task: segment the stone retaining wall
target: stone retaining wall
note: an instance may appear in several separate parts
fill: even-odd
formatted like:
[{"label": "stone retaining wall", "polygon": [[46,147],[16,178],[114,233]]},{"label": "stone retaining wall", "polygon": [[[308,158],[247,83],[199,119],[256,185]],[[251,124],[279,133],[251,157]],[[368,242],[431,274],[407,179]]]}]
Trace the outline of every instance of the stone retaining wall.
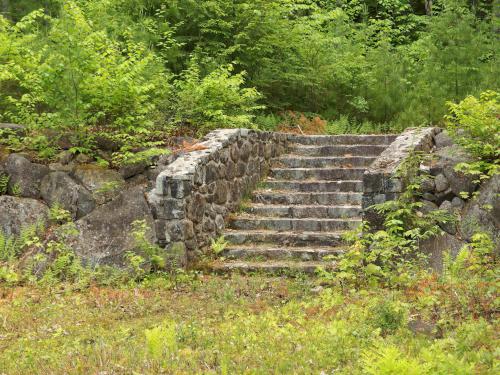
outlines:
[{"label": "stone retaining wall", "polygon": [[271,159],[283,153],[286,148],[287,138],[285,134],[266,132],[260,132],[244,129],[221,129],[209,133],[197,146],[197,150],[182,155],[172,163],[157,177],[155,189],[149,192],[148,199],[155,221],[155,231],[159,244],[167,249],[168,255],[179,265],[183,265],[201,255],[202,249],[210,243],[210,239],[216,238],[224,228],[225,218],[239,207],[242,198],[251,191],[268,171]]},{"label": "stone retaining wall", "polygon": [[410,128],[406,130],[391,143],[379,156],[364,173],[363,178],[363,196],[362,201],[363,215],[364,219],[370,223],[372,228],[376,228],[380,227],[382,219],[377,213],[368,208],[372,205],[395,199],[405,190],[411,176],[406,176],[401,174],[401,166],[408,158],[411,154],[418,151],[425,152],[430,152],[434,146],[434,136],[442,131],[440,128],[429,127],[427,128]]}]

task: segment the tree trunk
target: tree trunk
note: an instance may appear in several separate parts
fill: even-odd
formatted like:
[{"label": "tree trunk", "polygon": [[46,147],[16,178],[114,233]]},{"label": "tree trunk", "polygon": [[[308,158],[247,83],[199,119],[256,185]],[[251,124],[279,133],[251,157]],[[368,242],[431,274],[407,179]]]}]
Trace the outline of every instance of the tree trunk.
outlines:
[{"label": "tree trunk", "polygon": [[425,7],[426,13],[428,16],[432,16],[432,8],[433,0],[425,0]]},{"label": "tree trunk", "polygon": [[10,0],[1,0],[0,7],[0,13],[5,17],[8,19],[10,19]]}]

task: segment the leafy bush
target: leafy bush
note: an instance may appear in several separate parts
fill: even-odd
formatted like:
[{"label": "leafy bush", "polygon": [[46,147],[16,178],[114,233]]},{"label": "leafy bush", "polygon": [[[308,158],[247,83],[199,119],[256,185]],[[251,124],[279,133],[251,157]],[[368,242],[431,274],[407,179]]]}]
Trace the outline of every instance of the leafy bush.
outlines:
[{"label": "leafy bush", "polygon": [[154,120],[158,107],[169,94],[169,77],[161,63],[144,45],[130,40],[123,44],[112,40],[101,30],[96,30],[76,2],[68,1],[63,4],[58,18],[52,18],[39,11],[32,12],[13,26],[0,17],[0,38],[3,42],[0,60],[3,67],[0,76],[0,115],[2,119],[30,125],[31,131],[28,138],[32,142],[38,137],[46,143],[32,148],[39,150],[48,148],[47,129],[54,129],[49,138],[53,139],[56,131],[61,135],[67,134],[74,145],[86,151],[93,147],[92,139],[95,133],[101,131],[110,134],[114,132],[145,136],[156,124]]},{"label": "leafy bush", "polygon": [[450,110],[450,114],[446,116],[446,120],[447,128],[454,139],[479,161],[475,162],[457,165],[457,168],[472,174],[490,176],[499,172],[500,166],[500,94],[494,91],[486,91],[481,94],[479,98],[469,96],[457,104],[453,103],[448,103]]},{"label": "leafy bush", "polygon": [[194,62],[189,69],[183,73],[182,80],[177,81],[175,85],[178,91],[172,108],[172,112],[176,122],[183,124],[191,124],[202,134],[217,128],[223,128],[254,127],[253,120],[255,111],[263,107],[256,103],[260,96],[254,88],[242,88],[244,81],[244,72],[232,75],[233,66],[229,65],[215,70],[205,77],[201,77],[199,68]]}]

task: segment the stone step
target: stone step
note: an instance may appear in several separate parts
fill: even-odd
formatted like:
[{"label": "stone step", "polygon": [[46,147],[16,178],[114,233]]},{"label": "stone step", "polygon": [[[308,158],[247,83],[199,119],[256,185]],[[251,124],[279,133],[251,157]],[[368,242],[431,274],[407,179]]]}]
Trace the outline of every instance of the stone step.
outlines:
[{"label": "stone step", "polygon": [[384,145],[345,145],[325,146],[305,145],[291,144],[288,149],[289,155],[314,156],[377,156],[388,146]]},{"label": "stone step", "polygon": [[335,247],[325,248],[295,247],[277,246],[273,244],[269,245],[262,245],[258,246],[254,245],[241,246],[229,246],[220,254],[227,259],[252,260],[256,261],[261,260],[289,260],[312,261],[320,261],[329,256],[333,257],[344,253],[346,249]]},{"label": "stone step", "polygon": [[397,137],[397,135],[387,134],[377,134],[375,135],[290,135],[288,138],[290,142],[306,145],[336,145],[340,144],[345,145],[359,144],[370,145],[377,144],[384,145],[388,145],[394,141]]},{"label": "stone step", "polygon": [[363,192],[363,181],[359,180],[350,180],[328,181],[321,180],[315,181],[300,181],[278,180],[267,180],[264,187],[273,190],[281,191],[312,192]]},{"label": "stone step", "polygon": [[333,269],[336,267],[336,263],[332,261],[317,261],[305,262],[283,261],[251,262],[253,261],[228,261],[220,262],[211,263],[210,268],[213,272],[220,273],[236,272],[241,273],[260,273],[285,275],[304,274],[314,274],[319,268],[328,269]]},{"label": "stone step", "polygon": [[243,212],[256,216],[264,217],[297,218],[346,218],[361,217],[361,206],[337,206],[315,205],[275,205],[253,204],[250,206],[245,208]]},{"label": "stone step", "polygon": [[270,177],[282,180],[312,180],[310,179],[319,180],[360,180],[363,178],[364,168],[273,168],[270,172]]},{"label": "stone step", "polygon": [[342,192],[276,192],[269,190],[255,190],[252,195],[252,201],[256,203],[269,204],[293,205],[297,204],[306,205],[361,205],[362,199],[362,193]]},{"label": "stone step", "polygon": [[226,230],[224,234],[225,240],[234,245],[241,245],[245,244],[249,245],[273,243],[277,243],[281,246],[304,246],[335,247],[343,244],[342,232],[306,232],[284,231],[262,230]]},{"label": "stone step", "polygon": [[348,219],[343,219],[301,218],[273,218],[251,217],[235,217],[230,219],[229,223],[229,227],[233,229],[248,230],[257,230],[262,229],[284,231],[332,231],[351,230],[357,228],[361,223],[361,219],[350,218]]},{"label": "stone step", "polygon": [[310,168],[343,167],[352,167],[357,168],[364,167],[368,167],[375,161],[376,157],[357,156],[347,157],[306,157],[285,155],[280,157],[275,160],[274,165],[277,167],[300,168]]}]

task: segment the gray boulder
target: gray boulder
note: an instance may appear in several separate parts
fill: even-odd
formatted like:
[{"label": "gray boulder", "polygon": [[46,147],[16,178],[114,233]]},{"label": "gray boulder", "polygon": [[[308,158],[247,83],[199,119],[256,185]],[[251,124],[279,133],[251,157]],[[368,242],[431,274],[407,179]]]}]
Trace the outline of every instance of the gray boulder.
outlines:
[{"label": "gray boulder", "polygon": [[125,185],[125,181],[121,175],[116,171],[100,167],[94,164],[83,164],[75,167],[73,174],[76,180],[80,182],[85,188],[92,192],[95,199],[98,204],[103,204],[111,200],[118,195]]},{"label": "gray boulder", "polygon": [[141,162],[140,162],[124,165],[120,167],[119,172],[124,179],[127,179],[137,175],[140,174],[145,171],[148,166],[148,162],[143,161]]},{"label": "gray boulder", "polygon": [[460,211],[464,208],[465,204],[464,200],[458,197],[454,197],[451,202],[452,206],[455,210]]},{"label": "gray boulder", "polygon": [[439,208],[436,204],[431,201],[425,200],[424,200],[420,203],[422,203],[422,207],[418,210],[424,214],[427,214],[435,210],[438,210]]},{"label": "gray boulder", "polygon": [[434,141],[437,149],[438,148],[439,149],[453,145],[453,139],[451,138],[446,130],[444,130],[434,136]]},{"label": "gray boulder", "polygon": [[9,236],[14,235],[19,235],[22,229],[40,223],[46,223],[49,216],[49,208],[44,204],[39,201],[34,199],[9,196],[0,196],[0,230]]},{"label": "gray boulder", "polygon": [[33,163],[24,157],[18,154],[10,154],[6,161],[5,168],[10,177],[8,189],[9,193],[13,195],[19,193],[19,196],[31,198],[40,198],[40,187],[41,181],[49,172],[49,167],[42,165]]},{"label": "gray boulder", "polygon": [[[154,227],[154,221],[150,210],[141,187],[135,187],[121,193],[118,197],[111,202],[97,208],[93,212],[76,222],[79,233],[72,243],[75,252],[88,263],[92,265],[103,264],[113,264],[122,265],[125,252],[134,248],[134,240],[131,234],[132,223],[137,220],[145,220],[150,229]],[[156,237],[153,229],[146,234],[149,240],[154,241]]]},{"label": "gray boulder", "polygon": [[445,253],[449,252],[453,258],[458,254],[459,250],[463,247],[464,243],[455,237],[447,233],[444,233],[427,239],[420,242],[419,247],[420,251],[428,256],[428,264],[435,272],[441,273],[443,269],[443,258]]},{"label": "gray boulder", "polygon": [[500,174],[497,174],[484,183],[479,190],[479,194],[477,198],[472,200],[467,203],[464,209],[460,226],[460,230],[463,238],[470,240],[473,234],[479,231],[489,233],[492,237],[496,244],[496,251],[500,253]]},{"label": "gray boulder", "polygon": [[94,209],[96,204],[91,192],[82,186],[78,184],[64,172],[52,172],[43,179],[41,185],[41,195],[45,202],[51,206],[57,202],[61,205],[61,207],[69,211],[74,219],[80,218],[88,214]]},{"label": "gray boulder", "polygon": [[457,229],[456,220],[457,222],[456,214],[451,202],[447,200],[444,200],[439,207],[440,210],[445,211],[450,215],[450,221],[445,223],[440,223],[439,226],[446,232],[450,234],[454,235],[457,233]]},{"label": "gray boulder", "polygon": [[437,193],[446,191],[449,187],[449,183],[444,174],[440,173],[435,178],[435,189]]},{"label": "gray boulder", "polygon": [[437,158],[430,172],[437,176],[442,173],[449,183],[451,191],[456,195],[458,195],[462,192],[472,193],[476,189],[477,184],[473,182],[476,178],[463,174],[465,173],[455,171],[455,166],[460,163],[466,162],[470,162],[474,160],[469,154],[467,154],[463,148],[457,145],[452,145],[441,149],[436,152]]}]

